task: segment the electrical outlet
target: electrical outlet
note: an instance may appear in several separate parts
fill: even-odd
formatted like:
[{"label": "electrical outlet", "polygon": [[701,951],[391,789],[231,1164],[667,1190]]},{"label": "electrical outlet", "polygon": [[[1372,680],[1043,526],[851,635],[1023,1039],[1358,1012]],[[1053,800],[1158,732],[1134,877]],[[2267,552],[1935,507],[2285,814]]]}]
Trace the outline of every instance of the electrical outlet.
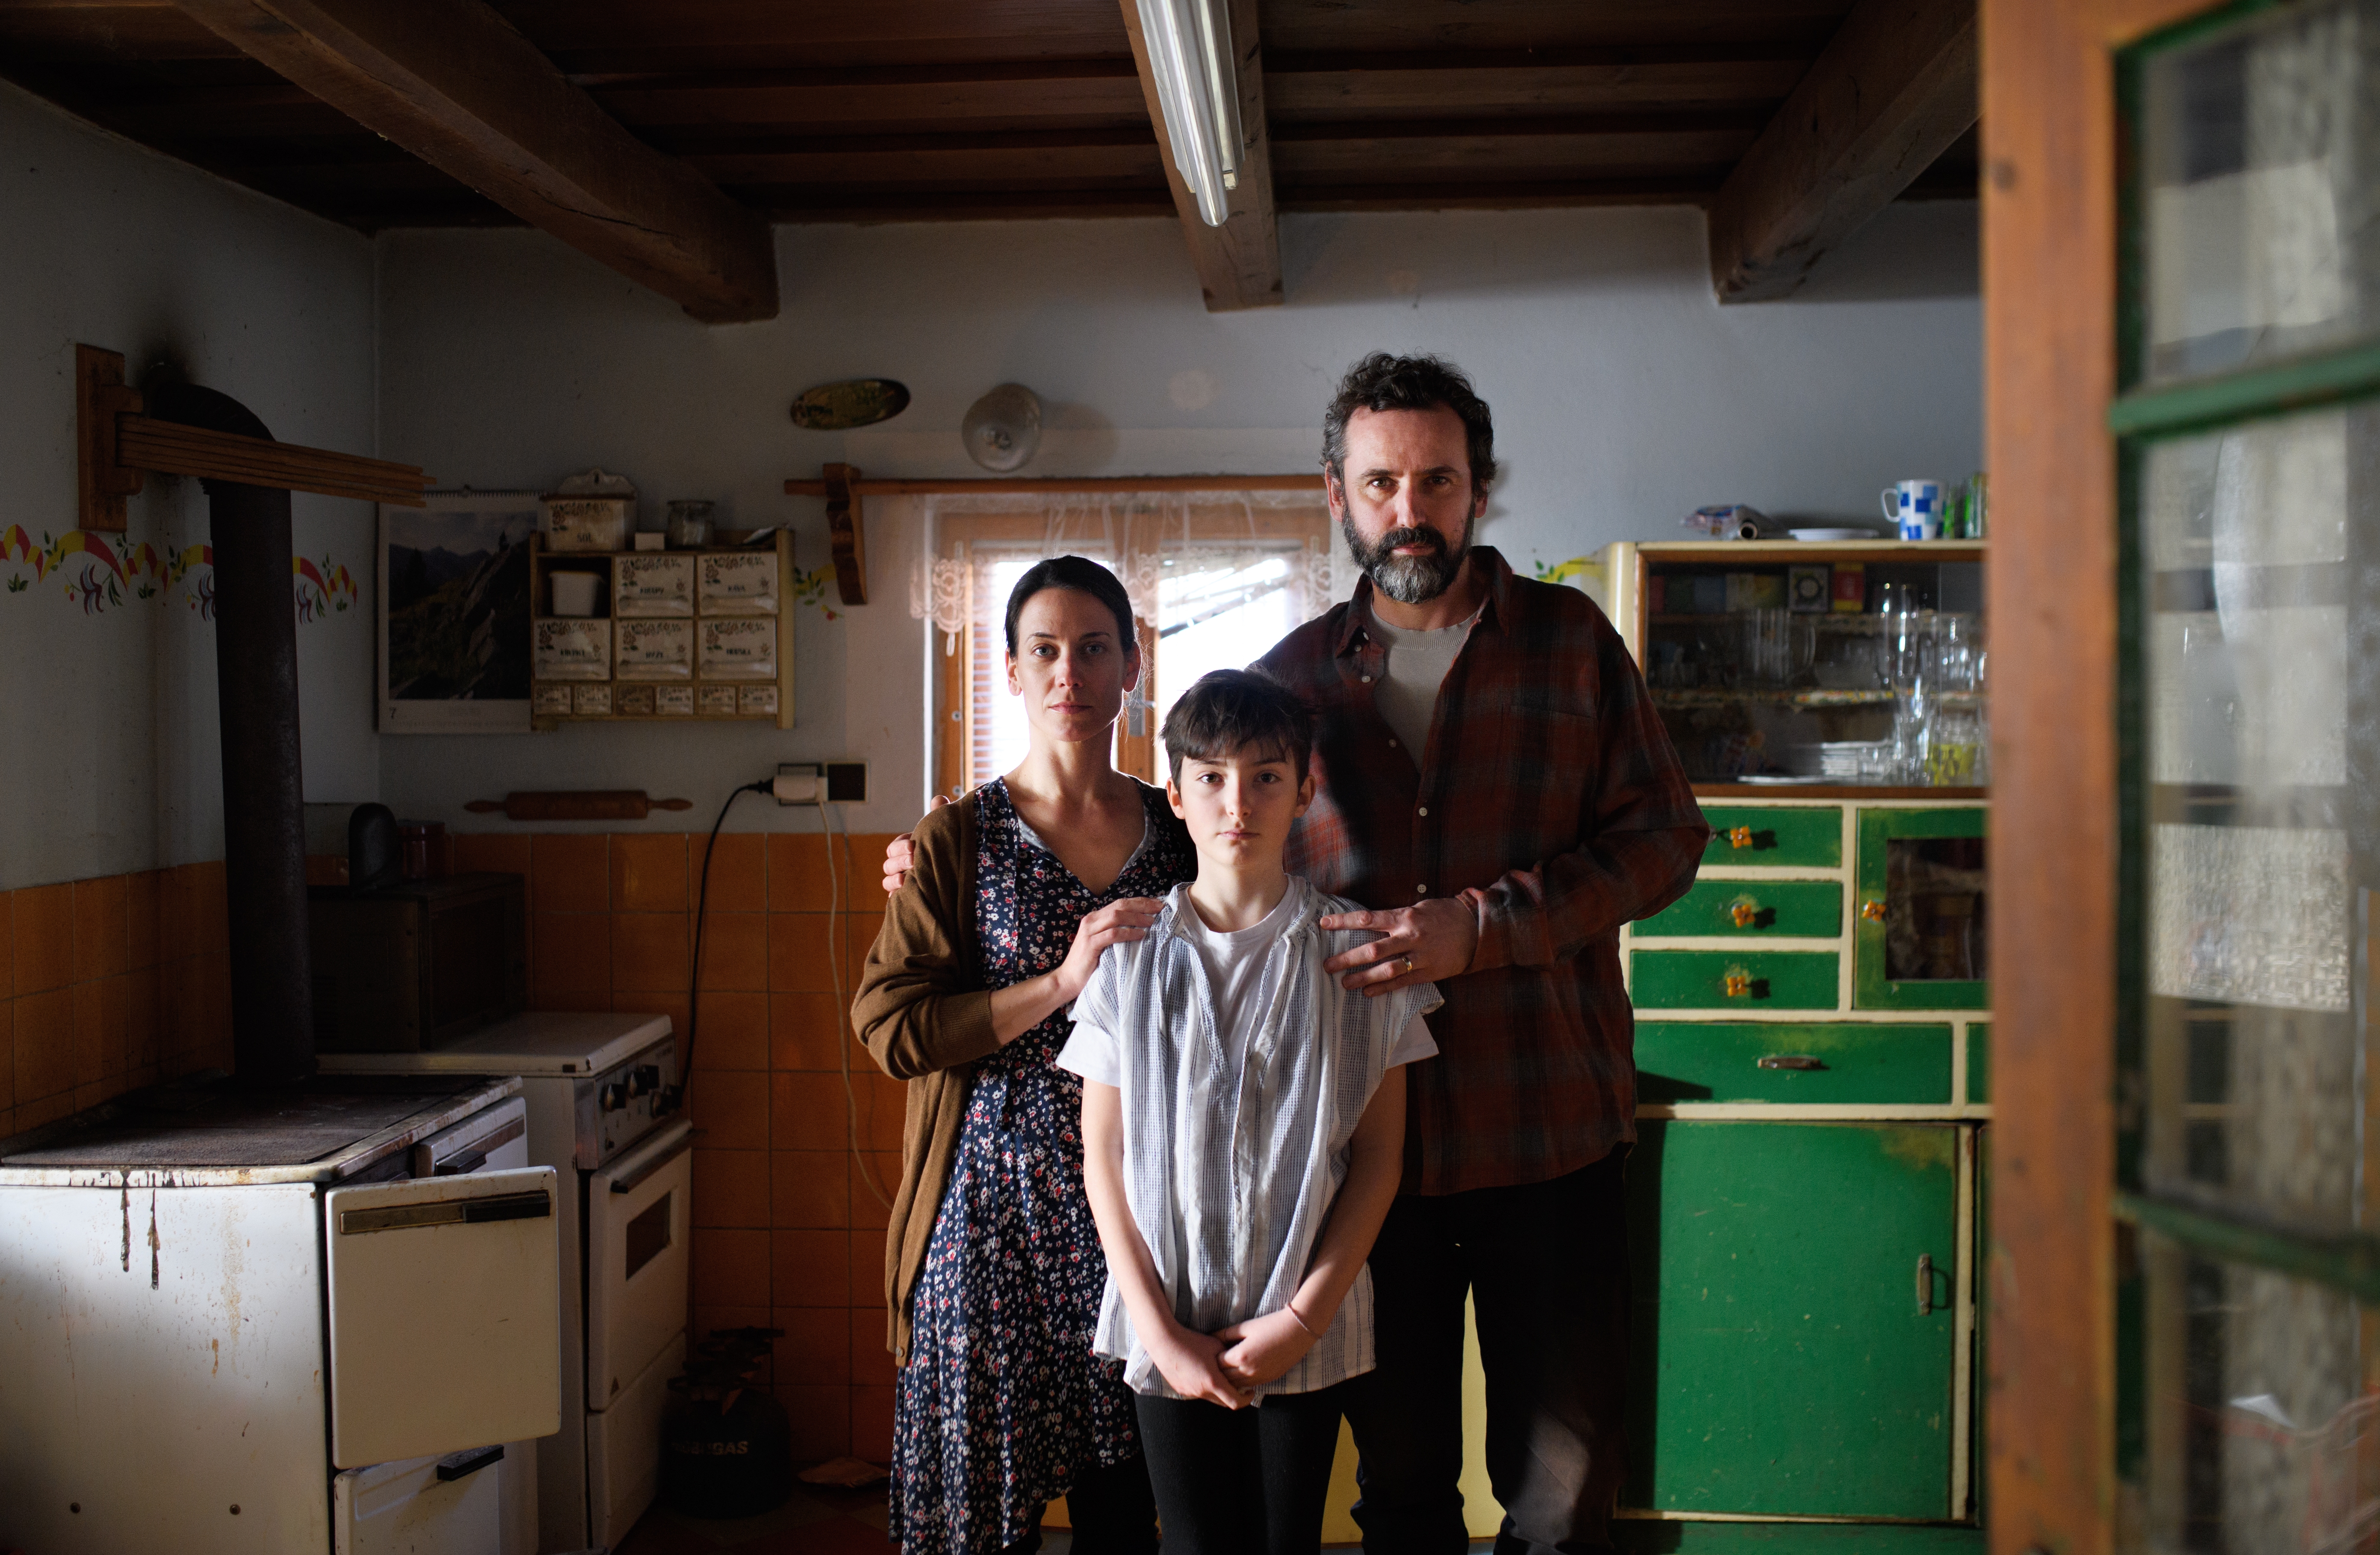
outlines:
[{"label": "electrical outlet", "polygon": [[837,803],[864,802],[867,797],[868,763],[864,760],[782,763],[778,767],[771,791],[782,805],[814,804],[822,801]]}]

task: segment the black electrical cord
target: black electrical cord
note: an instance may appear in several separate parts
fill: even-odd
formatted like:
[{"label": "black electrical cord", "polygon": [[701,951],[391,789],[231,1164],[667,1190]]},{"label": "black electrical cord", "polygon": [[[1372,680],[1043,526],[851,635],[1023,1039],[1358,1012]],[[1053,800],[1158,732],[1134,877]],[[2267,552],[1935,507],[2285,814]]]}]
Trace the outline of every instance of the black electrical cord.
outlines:
[{"label": "black electrical cord", "polygon": [[681,1054],[679,1087],[682,1093],[690,1087],[698,1027],[701,956],[707,904],[709,873],[717,837],[735,800],[747,792],[771,793],[774,781],[766,778],[733,790],[718,814],[707,841],[699,879],[692,962],[689,980],[689,1005],[687,1028]]}]

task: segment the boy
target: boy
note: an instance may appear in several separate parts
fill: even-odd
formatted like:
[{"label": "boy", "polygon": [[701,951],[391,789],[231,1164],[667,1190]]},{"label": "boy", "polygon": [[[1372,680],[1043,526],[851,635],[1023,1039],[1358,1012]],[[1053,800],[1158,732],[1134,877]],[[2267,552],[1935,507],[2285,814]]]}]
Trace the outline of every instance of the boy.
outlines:
[{"label": "boy", "polygon": [[1322,914],[1354,909],[1284,872],[1283,850],[1291,824],[1313,800],[1311,715],[1286,688],[1257,673],[1221,670],[1200,679],[1174,705],[1162,729],[1171,768],[1168,796],[1198,852],[1196,879],[1175,888],[1144,940],[1110,946],[1073,1007],[1074,1031],[1057,1062],[1082,1076],[1086,1185],[1110,1269],[1093,1347],[1125,1363],[1169,1555],[1298,1555],[1316,1550],[1341,1414],[1341,1384],[1373,1367],[1372,1297],[1365,1260],[1396,1191],[1402,1167],[1405,1065],[1437,1053],[1421,1015],[1441,1002],[1428,982],[1371,999],[1346,992],[1323,963],[1370,936],[1318,928]]}]

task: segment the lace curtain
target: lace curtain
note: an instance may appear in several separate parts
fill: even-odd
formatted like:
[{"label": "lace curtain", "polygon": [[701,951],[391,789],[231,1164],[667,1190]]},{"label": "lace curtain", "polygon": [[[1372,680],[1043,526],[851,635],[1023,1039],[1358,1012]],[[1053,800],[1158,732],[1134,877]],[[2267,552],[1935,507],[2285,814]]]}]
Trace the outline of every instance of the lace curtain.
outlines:
[{"label": "lace curtain", "polygon": [[[1137,617],[1155,624],[1166,615],[1161,583],[1170,575],[1244,573],[1275,558],[1288,562],[1285,576],[1269,577],[1260,587],[1288,589],[1296,621],[1311,620],[1327,609],[1334,597],[1327,507],[1317,492],[943,494],[921,499],[931,546],[921,549],[910,578],[911,618],[931,621],[944,635],[945,653],[952,652],[972,609],[998,608],[975,597],[978,574],[990,556],[1082,554],[1109,565],[1122,579]],[[957,548],[943,539],[944,519],[963,516],[995,521],[1001,537]]]}]

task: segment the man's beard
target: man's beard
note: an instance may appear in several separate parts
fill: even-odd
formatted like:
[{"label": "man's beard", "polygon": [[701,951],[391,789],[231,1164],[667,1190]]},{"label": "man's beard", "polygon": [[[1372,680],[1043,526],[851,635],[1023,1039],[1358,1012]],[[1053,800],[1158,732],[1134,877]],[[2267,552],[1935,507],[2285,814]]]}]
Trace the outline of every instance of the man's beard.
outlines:
[{"label": "man's beard", "polygon": [[[1470,524],[1466,521],[1460,544],[1450,551],[1442,535],[1427,527],[1398,527],[1388,532],[1375,544],[1367,544],[1359,536],[1350,514],[1342,518],[1342,534],[1356,563],[1380,591],[1402,604],[1419,604],[1441,596],[1459,575],[1471,547]],[[1431,548],[1427,555],[1401,556],[1394,553],[1398,547],[1420,544]]]}]

